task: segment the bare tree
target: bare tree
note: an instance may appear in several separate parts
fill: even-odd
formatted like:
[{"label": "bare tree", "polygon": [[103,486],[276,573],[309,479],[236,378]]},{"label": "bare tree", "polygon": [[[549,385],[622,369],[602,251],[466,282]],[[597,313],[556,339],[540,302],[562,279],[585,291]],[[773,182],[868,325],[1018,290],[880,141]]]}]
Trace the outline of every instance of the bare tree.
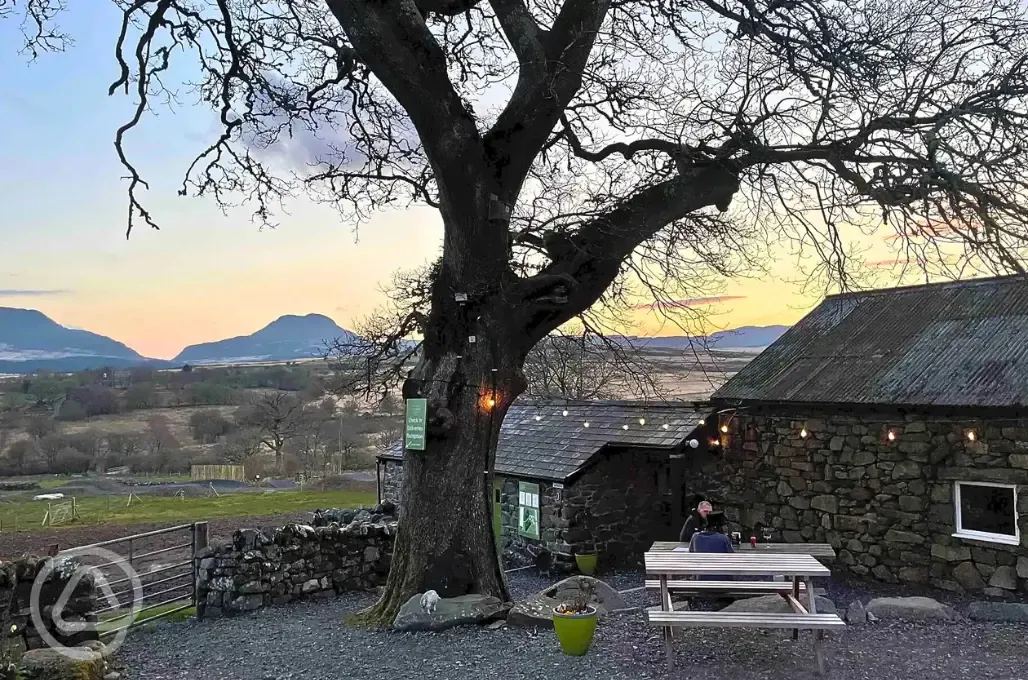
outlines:
[{"label": "bare tree", "polygon": [[219,450],[219,459],[232,463],[247,465],[264,451],[264,439],[260,430],[256,429],[242,429],[229,434]]},{"label": "bare tree", "polygon": [[[404,486],[405,516],[384,595],[365,619],[387,622],[410,595],[432,588],[444,596],[474,592],[508,596],[493,540],[488,476],[501,422],[511,402],[527,388],[522,364],[532,348],[554,330],[587,311],[646,290],[668,305],[745,267],[770,244],[783,243],[811,256],[813,278],[850,288],[861,263],[847,243],[856,231],[892,230],[903,257],[928,273],[1022,270],[1028,219],[1026,11],[1019,0],[383,0],[278,0],[274,2],[141,0],[127,3],[115,53],[120,71],[109,91],[131,91],[136,109],[114,140],[127,176],[129,226],[158,224],[143,202],[144,179],[126,153],[125,138],[163,96],[174,97],[170,74],[198,71],[180,60],[199,59],[200,95],[218,112],[223,132],[189,167],[181,190],[254,205],[258,220],[273,221],[278,203],[300,189],[337,207],[347,219],[362,219],[377,207],[418,202],[439,208],[444,226],[442,255],[432,270],[422,309],[395,319],[383,351],[366,354],[393,369],[417,355],[402,394],[429,399],[428,451],[407,453]],[[29,52],[62,48],[52,20],[60,2],[26,0]],[[292,172],[284,171],[298,136],[318,147]],[[424,338],[416,351],[405,338]]]},{"label": "bare tree", "polygon": [[264,393],[252,399],[250,403],[237,410],[236,421],[241,427],[253,429],[260,432],[263,443],[275,454],[276,471],[281,472],[284,449],[287,442],[296,435],[303,418],[304,403],[294,394],[280,391]]},{"label": "bare tree", "polygon": [[325,450],[329,437],[329,423],[333,413],[321,404],[305,404],[298,415],[294,434],[287,444],[287,451],[294,456],[306,478],[313,477]]}]

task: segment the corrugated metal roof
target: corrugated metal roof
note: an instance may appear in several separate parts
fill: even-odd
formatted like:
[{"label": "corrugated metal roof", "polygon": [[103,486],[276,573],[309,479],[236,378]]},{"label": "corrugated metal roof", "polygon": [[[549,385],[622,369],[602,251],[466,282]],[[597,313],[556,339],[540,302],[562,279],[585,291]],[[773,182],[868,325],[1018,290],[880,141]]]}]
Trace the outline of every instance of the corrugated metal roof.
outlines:
[{"label": "corrugated metal roof", "polygon": [[[562,402],[513,404],[502,424],[496,456],[495,469],[497,473],[562,482],[588,464],[595,455],[609,445],[673,450],[692,437],[701,420],[709,416],[711,412],[688,405],[596,401],[592,402],[567,404]],[[382,458],[398,459],[402,458],[402,443],[398,442],[381,454]]]},{"label": "corrugated metal roof", "polygon": [[743,402],[747,401],[919,406],[1016,406],[1028,404],[1028,276],[1011,276],[830,296],[712,395],[717,402]]}]

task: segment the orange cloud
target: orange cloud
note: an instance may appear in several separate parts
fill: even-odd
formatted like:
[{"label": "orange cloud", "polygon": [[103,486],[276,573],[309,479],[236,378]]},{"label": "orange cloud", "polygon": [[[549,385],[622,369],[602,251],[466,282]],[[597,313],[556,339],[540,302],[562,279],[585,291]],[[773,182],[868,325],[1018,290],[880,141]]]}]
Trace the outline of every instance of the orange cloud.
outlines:
[{"label": "orange cloud", "polygon": [[718,304],[729,301],[746,299],[747,296],[738,296],[730,295],[728,296],[719,296],[698,298],[672,301],[660,301],[635,306],[634,309],[639,310],[653,310],[683,308],[689,308],[708,305]]}]

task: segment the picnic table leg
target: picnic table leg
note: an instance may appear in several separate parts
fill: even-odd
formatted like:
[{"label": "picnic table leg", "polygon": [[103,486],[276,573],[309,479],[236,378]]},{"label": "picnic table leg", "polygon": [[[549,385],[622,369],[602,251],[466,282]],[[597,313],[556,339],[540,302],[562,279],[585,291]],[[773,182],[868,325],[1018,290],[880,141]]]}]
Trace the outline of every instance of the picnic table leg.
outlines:
[{"label": "picnic table leg", "polygon": [[[798,576],[793,576],[793,582],[792,595],[795,600],[799,602],[799,584],[800,580]],[[798,640],[799,629],[793,629],[793,640]]]},{"label": "picnic table leg", "polygon": [[[673,671],[674,663],[673,636],[673,630],[671,626],[664,626],[663,633],[669,673]],[[667,575],[659,575],[660,587],[661,606],[663,611],[673,611],[673,605],[668,588],[667,579]]]},{"label": "picnic table leg", "polygon": [[[815,630],[813,637],[814,649],[820,675],[825,676],[825,663],[822,646],[823,634],[823,630]],[[817,614],[816,601],[816,597],[812,580],[808,576],[804,581],[808,596],[808,610],[810,614]]]}]

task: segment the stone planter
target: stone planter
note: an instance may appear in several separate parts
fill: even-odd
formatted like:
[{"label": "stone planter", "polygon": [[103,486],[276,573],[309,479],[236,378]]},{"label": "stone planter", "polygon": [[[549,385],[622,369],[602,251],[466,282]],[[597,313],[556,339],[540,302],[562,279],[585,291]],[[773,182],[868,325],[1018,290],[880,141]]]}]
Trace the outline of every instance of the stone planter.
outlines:
[{"label": "stone planter", "polygon": [[577,614],[563,614],[554,609],[553,616],[554,629],[563,652],[570,656],[584,656],[590,648],[597,625],[597,611],[595,607],[589,606],[586,612]]}]

